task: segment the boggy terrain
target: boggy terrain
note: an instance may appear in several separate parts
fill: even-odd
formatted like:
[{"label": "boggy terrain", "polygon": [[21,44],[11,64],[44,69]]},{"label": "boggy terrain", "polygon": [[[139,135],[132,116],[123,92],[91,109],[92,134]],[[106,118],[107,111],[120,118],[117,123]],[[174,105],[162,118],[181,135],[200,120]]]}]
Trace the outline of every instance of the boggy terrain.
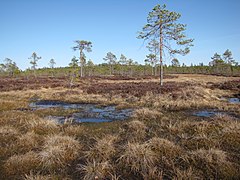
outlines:
[{"label": "boggy terrain", "polygon": [[[94,179],[240,179],[240,104],[229,102],[228,98],[234,97],[239,98],[240,86],[240,79],[235,77],[229,77],[198,75],[180,75],[174,76],[167,76],[163,87],[159,88],[158,79],[151,77],[145,78],[111,77],[105,78],[99,77],[76,79],[70,89],[68,78],[47,78],[27,79],[21,78],[17,79],[5,78],[0,78],[0,179]],[[83,104],[93,104],[99,107],[113,106],[117,109],[134,109],[131,117],[125,120],[115,120],[110,122],[92,123],[76,123],[71,120],[71,114],[80,113],[78,109],[71,108],[53,107],[35,109],[31,107],[30,102],[61,102]],[[209,116],[195,116],[200,111],[215,111]],[[48,116],[60,116],[66,118],[61,124]]]}]

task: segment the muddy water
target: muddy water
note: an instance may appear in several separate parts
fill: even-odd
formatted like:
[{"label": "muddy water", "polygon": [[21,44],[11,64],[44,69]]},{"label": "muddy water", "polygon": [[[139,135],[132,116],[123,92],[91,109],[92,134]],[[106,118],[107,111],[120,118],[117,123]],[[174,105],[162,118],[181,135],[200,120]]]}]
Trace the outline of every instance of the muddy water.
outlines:
[{"label": "muddy water", "polygon": [[67,120],[72,121],[77,123],[84,122],[109,122],[115,120],[124,120],[128,118],[132,115],[133,111],[133,109],[117,109],[116,106],[108,106],[102,107],[95,104],[87,104],[69,103],[58,101],[53,101],[41,100],[43,101],[39,101],[30,103],[30,107],[35,110],[38,109],[56,108],[71,109],[76,109],[80,111],[76,113],[74,113],[68,117],[67,118],[62,116],[50,116],[46,118],[51,119],[53,119],[61,123],[65,122]]}]

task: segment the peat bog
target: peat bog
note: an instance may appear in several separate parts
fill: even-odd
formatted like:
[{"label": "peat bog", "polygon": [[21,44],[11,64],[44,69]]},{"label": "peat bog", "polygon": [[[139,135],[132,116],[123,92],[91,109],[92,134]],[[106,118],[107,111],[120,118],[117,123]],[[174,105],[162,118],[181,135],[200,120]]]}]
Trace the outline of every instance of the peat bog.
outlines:
[{"label": "peat bog", "polygon": [[221,76],[191,75],[179,74],[166,79],[163,88],[159,87],[158,79],[150,78],[96,77],[79,79],[71,89],[68,85],[68,81],[43,77],[27,80],[27,86],[22,82],[15,84],[16,79],[7,78],[0,81],[6,83],[1,87],[0,100],[0,179],[93,179],[97,177],[101,179],[181,179],[187,177],[191,179],[239,179],[240,159],[240,105],[238,99],[230,99],[239,97],[240,89],[238,85],[239,78],[225,77],[223,82]]}]

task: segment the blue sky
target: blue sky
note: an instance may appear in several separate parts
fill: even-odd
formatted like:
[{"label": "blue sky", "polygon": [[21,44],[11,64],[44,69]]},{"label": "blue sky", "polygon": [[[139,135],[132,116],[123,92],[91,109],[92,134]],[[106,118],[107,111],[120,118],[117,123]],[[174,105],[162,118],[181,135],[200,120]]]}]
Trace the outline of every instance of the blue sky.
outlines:
[{"label": "blue sky", "polygon": [[[215,52],[222,54],[227,48],[232,51],[234,59],[240,61],[240,0],[117,0],[60,0],[0,0],[0,64],[7,57],[15,61],[22,70],[30,67],[29,58],[34,51],[43,58],[39,62],[39,67],[47,67],[50,59],[54,58],[56,62],[56,66],[67,66],[73,56],[78,56],[79,52],[75,52],[70,48],[74,46],[74,40],[87,40],[93,43],[92,53],[86,53],[88,59],[92,59],[96,64],[104,62],[103,59],[108,51],[112,51],[119,58],[121,53],[128,57],[142,64],[148,52],[143,41],[136,38],[137,34],[146,23],[147,15],[156,4],[166,4],[169,10],[178,12],[182,14],[180,22],[187,24],[187,29],[186,34],[191,38],[195,39],[194,46],[191,50],[190,54],[186,56],[176,56],[181,63],[190,64],[208,63]],[[165,57],[165,63],[169,64],[172,59]]]}]

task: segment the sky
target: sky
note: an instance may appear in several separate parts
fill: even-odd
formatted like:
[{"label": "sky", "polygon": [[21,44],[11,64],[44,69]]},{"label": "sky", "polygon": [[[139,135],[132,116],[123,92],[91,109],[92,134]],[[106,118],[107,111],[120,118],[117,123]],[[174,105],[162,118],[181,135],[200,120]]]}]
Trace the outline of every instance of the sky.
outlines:
[{"label": "sky", "polygon": [[[234,59],[240,62],[240,0],[100,0],[0,0],[0,63],[3,63],[5,58],[9,58],[16,62],[19,67],[23,70],[30,67],[29,58],[34,51],[43,58],[38,61],[38,67],[48,67],[50,59],[55,59],[57,67],[63,67],[68,66],[73,56],[79,57],[79,52],[72,50],[75,40],[84,40],[91,41],[93,45],[91,53],[86,52],[87,59],[91,59],[96,64],[103,63],[107,52],[112,52],[119,58],[121,53],[139,63],[144,63],[144,60],[149,52],[146,48],[147,43],[140,39],[137,39],[138,33],[147,22],[147,16],[154,6],[158,4],[166,4],[168,10],[178,12],[182,15],[179,21],[181,23],[187,24],[186,35],[190,38],[194,39],[194,46],[189,54],[185,56],[175,56],[180,62],[188,65],[201,63],[208,64],[214,53],[223,54],[227,48],[232,51]],[[164,59],[165,64],[170,64],[171,58],[167,55]]]}]

